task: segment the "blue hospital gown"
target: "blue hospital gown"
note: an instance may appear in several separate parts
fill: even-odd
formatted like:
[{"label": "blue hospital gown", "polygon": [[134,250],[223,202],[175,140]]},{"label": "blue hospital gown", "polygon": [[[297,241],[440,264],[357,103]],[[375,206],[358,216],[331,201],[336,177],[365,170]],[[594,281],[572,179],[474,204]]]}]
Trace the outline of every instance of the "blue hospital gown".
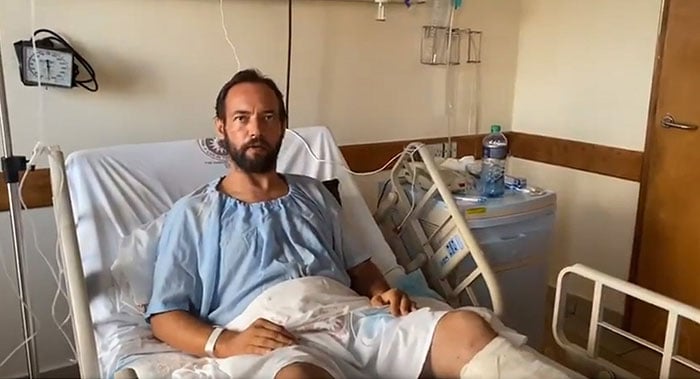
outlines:
[{"label": "blue hospital gown", "polygon": [[275,200],[256,203],[245,203],[222,193],[216,189],[219,179],[177,202],[166,216],[158,245],[154,276],[154,287],[146,313],[147,320],[154,314],[176,310],[187,311],[212,324],[225,325],[239,315],[260,293],[282,281],[309,276],[325,276],[350,286],[350,279],[346,270],[370,258],[369,251],[354,251],[350,243],[352,236],[343,235],[341,208],[335,198],[318,180],[298,175],[284,175],[290,188],[286,195]]}]

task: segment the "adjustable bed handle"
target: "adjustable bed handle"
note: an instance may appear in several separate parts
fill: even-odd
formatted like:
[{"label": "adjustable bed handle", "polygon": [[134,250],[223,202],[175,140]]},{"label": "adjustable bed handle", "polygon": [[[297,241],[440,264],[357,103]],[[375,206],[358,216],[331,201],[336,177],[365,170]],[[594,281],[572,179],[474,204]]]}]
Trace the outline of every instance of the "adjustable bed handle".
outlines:
[{"label": "adjustable bed handle", "polygon": [[[494,313],[500,317],[503,313],[503,305],[500,287],[496,277],[484,253],[476,239],[469,228],[464,217],[452,217],[454,223],[470,251],[478,270],[482,275],[488,289],[491,300]],[[441,175],[439,169],[434,162],[433,157],[428,148],[423,145],[417,149],[424,164],[449,211],[453,215],[462,215],[454,200],[452,193],[448,188]]]}]

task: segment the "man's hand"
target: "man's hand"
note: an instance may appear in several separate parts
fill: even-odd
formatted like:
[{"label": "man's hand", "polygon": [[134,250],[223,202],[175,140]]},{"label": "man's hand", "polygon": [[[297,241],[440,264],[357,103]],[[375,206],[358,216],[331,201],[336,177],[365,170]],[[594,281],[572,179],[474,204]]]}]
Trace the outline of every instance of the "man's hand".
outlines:
[{"label": "man's hand", "polygon": [[348,270],[352,284],[352,289],[359,294],[370,298],[371,305],[376,306],[384,306],[388,305],[393,315],[396,316],[405,315],[416,309],[416,304],[405,294],[397,289],[392,289],[386,281],[383,275],[370,259]]},{"label": "man's hand", "polygon": [[389,305],[391,312],[394,316],[405,315],[416,309],[416,305],[406,294],[399,290],[393,288],[374,296],[370,300],[372,306],[382,306]]},{"label": "man's hand", "polygon": [[272,351],[278,348],[294,345],[298,342],[295,336],[281,326],[260,317],[242,332],[237,332],[225,331],[219,338],[215,346],[214,355],[221,358],[247,354],[263,355]]}]

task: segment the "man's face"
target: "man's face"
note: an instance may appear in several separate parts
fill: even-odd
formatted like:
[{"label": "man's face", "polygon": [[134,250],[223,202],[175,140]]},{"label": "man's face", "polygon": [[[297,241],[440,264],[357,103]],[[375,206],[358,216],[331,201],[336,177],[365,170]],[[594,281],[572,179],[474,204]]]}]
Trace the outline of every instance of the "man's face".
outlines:
[{"label": "man's face", "polygon": [[266,173],[275,170],[277,158],[282,141],[284,126],[279,117],[278,101],[273,91],[264,84],[252,83],[240,83],[230,89],[226,97],[226,116],[224,120],[217,120],[216,124],[219,135],[225,142],[232,160],[237,167],[247,173]]}]

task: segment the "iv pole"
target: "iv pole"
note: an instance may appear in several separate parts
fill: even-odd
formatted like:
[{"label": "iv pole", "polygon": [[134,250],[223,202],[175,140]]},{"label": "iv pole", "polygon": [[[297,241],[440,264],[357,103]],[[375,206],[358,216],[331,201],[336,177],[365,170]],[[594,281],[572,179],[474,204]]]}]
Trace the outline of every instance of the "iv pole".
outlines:
[{"label": "iv pole", "polygon": [[21,304],[20,303],[23,335],[26,342],[25,351],[28,374],[29,379],[38,377],[36,345],[33,337],[34,333],[34,327],[29,308],[24,305],[30,303],[25,284],[25,273],[23,264],[24,254],[24,241],[23,237],[19,188],[20,172],[25,171],[27,162],[26,157],[22,156],[13,156],[12,142],[10,129],[2,61],[2,54],[0,50],[0,124],[3,150],[2,163],[2,169],[8,190],[10,216],[17,282]]}]

